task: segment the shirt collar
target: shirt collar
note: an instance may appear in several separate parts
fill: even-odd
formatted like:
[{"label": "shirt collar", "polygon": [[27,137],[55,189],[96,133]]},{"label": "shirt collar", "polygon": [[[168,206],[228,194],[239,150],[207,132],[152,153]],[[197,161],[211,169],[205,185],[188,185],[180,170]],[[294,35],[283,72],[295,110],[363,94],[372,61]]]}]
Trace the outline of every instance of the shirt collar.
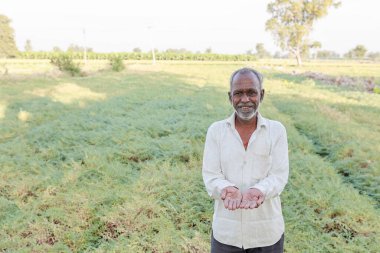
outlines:
[{"label": "shirt collar", "polygon": [[[267,121],[258,111],[257,116],[257,126],[263,127],[267,127]],[[236,112],[233,112],[231,116],[226,119],[227,124],[232,127],[235,128],[235,122]]]}]

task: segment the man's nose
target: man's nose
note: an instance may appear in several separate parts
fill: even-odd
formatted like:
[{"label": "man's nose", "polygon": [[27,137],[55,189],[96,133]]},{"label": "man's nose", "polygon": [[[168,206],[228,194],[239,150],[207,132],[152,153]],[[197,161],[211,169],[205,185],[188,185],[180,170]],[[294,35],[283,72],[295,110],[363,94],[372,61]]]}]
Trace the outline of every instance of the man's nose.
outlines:
[{"label": "man's nose", "polygon": [[245,93],[243,93],[243,95],[241,99],[242,102],[249,102],[249,98],[247,94]]}]

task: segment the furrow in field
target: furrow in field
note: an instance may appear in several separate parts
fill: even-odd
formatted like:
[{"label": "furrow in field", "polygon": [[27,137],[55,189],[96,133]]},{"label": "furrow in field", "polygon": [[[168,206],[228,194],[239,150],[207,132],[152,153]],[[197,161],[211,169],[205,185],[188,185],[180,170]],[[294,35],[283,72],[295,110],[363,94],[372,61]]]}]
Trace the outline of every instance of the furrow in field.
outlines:
[{"label": "furrow in field", "polygon": [[295,127],[296,123],[290,115],[278,109],[277,105],[278,97],[268,96],[264,112],[266,116],[282,121],[287,128],[289,144],[290,166],[290,177],[282,198],[287,230],[287,234],[291,236],[290,242],[298,243],[287,243],[287,251],[292,252],[338,252],[342,251],[359,252],[363,251],[376,252],[376,247],[373,243],[379,235],[380,220],[378,219],[379,211],[375,209],[368,197],[360,195],[351,185],[343,183],[342,179],[337,173],[331,162],[316,154],[313,142],[303,134]]},{"label": "furrow in field", "polygon": [[330,113],[331,107],[323,101],[308,101],[294,95],[291,99],[284,96],[275,96],[273,103],[279,111],[290,116],[296,129],[313,143],[313,148],[314,152],[331,163],[339,174],[343,177],[344,181],[353,185],[362,194],[367,195],[374,199],[378,208],[380,205],[380,190],[378,186],[380,183],[380,166],[377,155],[380,151],[378,136],[361,125],[344,118],[338,116],[334,118],[328,116],[325,112]]}]

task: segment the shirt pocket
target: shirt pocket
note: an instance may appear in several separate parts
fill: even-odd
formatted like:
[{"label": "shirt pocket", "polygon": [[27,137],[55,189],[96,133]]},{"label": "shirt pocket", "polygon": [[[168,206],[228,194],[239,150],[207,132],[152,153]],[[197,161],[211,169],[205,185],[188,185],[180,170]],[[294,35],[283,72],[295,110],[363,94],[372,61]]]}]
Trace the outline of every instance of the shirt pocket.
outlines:
[{"label": "shirt pocket", "polygon": [[251,175],[252,179],[256,179],[256,180],[265,178],[266,177],[267,177],[272,164],[272,159],[271,155],[265,154],[261,154],[253,153],[252,160],[252,168]]}]

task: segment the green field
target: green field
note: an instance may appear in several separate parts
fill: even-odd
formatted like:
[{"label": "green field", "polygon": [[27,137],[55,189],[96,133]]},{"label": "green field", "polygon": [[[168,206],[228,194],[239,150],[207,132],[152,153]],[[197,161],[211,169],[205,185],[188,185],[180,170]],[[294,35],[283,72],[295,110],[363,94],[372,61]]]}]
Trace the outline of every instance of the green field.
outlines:
[{"label": "green field", "polygon": [[9,74],[0,76],[0,252],[208,252],[213,208],[212,201],[206,193],[201,176],[203,146],[207,128],[212,122],[228,117],[232,111],[227,98],[229,74],[241,66],[253,66],[264,73],[266,96],[260,111],[265,117],[282,121],[287,128],[290,154],[290,180],[282,195],[283,209],[286,225],[285,252],[379,252],[380,228],[380,95],[336,87],[293,74],[309,71],[319,72],[334,76],[373,77],[376,83],[380,84],[380,64],[365,62],[307,62],[302,68],[283,60],[271,60],[251,62],[158,62],[155,66],[148,62],[128,61],[123,72],[112,72],[105,61],[91,61],[83,68],[87,75],[80,77],[71,77],[61,73],[45,60],[9,60],[1,62],[0,70]]}]

